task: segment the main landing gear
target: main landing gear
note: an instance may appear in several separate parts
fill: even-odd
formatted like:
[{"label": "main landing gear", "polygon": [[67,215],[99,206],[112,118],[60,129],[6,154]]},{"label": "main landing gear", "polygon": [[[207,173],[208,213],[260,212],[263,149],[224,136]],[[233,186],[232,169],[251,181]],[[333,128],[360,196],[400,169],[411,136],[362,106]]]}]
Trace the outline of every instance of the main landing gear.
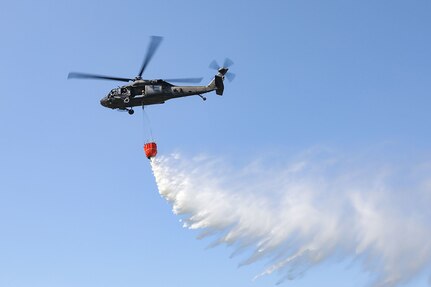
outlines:
[{"label": "main landing gear", "polygon": [[123,112],[127,111],[129,115],[133,115],[134,114],[134,110],[131,108],[118,108],[118,111]]},{"label": "main landing gear", "polygon": [[121,112],[127,111],[129,115],[133,115],[134,114],[134,110],[131,108],[119,108],[118,111],[123,111]]}]

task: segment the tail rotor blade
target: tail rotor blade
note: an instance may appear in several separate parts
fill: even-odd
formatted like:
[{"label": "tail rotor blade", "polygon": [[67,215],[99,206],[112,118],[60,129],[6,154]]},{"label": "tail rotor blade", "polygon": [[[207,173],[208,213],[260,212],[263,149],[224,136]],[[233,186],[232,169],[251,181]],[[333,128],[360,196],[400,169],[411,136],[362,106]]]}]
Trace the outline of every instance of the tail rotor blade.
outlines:
[{"label": "tail rotor blade", "polygon": [[230,82],[232,82],[236,76],[234,73],[229,72],[225,75],[226,77],[229,81]]},{"label": "tail rotor blade", "polygon": [[216,61],[217,60],[214,60],[210,63],[209,68],[216,70],[220,69],[220,67]]},{"label": "tail rotor blade", "polygon": [[223,65],[224,68],[228,68],[234,64],[234,63],[231,59],[227,58],[226,57]]},{"label": "tail rotor blade", "polygon": [[138,75],[138,77],[141,77],[148,64],[154,55],[159,46],[162,41],[163,37],[157,36],[152,36],[151,39],[151,41],[148,47],[147,51],[146,56],[143,63]]}]

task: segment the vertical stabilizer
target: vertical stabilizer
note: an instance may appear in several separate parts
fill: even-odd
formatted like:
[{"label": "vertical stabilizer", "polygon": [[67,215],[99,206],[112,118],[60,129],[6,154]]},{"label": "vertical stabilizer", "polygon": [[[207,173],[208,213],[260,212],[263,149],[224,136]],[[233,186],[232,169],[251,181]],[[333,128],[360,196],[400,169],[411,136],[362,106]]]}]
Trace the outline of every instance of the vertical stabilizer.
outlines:
[{"label": "vertical stabilizer", "polygon": [[224,88],[223,77],[218,75],[216,75],[214,81],[215,79],[216,93],[216,94],[221,96],[222,95],[223,95]]},{"label": "vertical stabilizer", "polygon": [[217,95],[223,95],[224,87],[223,78],[224,78],[223,76],[219,74],[220,75],[216,75],[213,80],[209,83],[207,87],[213,90],[215,90]]}]

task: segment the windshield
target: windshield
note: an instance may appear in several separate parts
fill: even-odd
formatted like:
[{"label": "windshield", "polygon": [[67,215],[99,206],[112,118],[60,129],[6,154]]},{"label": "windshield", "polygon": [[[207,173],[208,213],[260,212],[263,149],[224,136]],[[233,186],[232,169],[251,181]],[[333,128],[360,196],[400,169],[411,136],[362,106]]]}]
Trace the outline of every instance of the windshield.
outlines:
[{"label": "windshield", "polygon": [[117,95],[121,94],[120,89],[121,88],[114,88],[116,89],[112,89],[110,93],[110,95]]}]

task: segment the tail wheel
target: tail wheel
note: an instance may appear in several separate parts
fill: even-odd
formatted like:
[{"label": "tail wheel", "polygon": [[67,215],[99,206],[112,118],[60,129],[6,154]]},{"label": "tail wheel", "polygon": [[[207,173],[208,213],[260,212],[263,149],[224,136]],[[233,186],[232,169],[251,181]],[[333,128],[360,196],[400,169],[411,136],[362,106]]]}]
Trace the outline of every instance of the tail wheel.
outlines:
[{"label": "tail wheel", "polygon": [[128,111],[129,115],[133,115],[134,114],[134,110],[133,109],[129,109]]}]

